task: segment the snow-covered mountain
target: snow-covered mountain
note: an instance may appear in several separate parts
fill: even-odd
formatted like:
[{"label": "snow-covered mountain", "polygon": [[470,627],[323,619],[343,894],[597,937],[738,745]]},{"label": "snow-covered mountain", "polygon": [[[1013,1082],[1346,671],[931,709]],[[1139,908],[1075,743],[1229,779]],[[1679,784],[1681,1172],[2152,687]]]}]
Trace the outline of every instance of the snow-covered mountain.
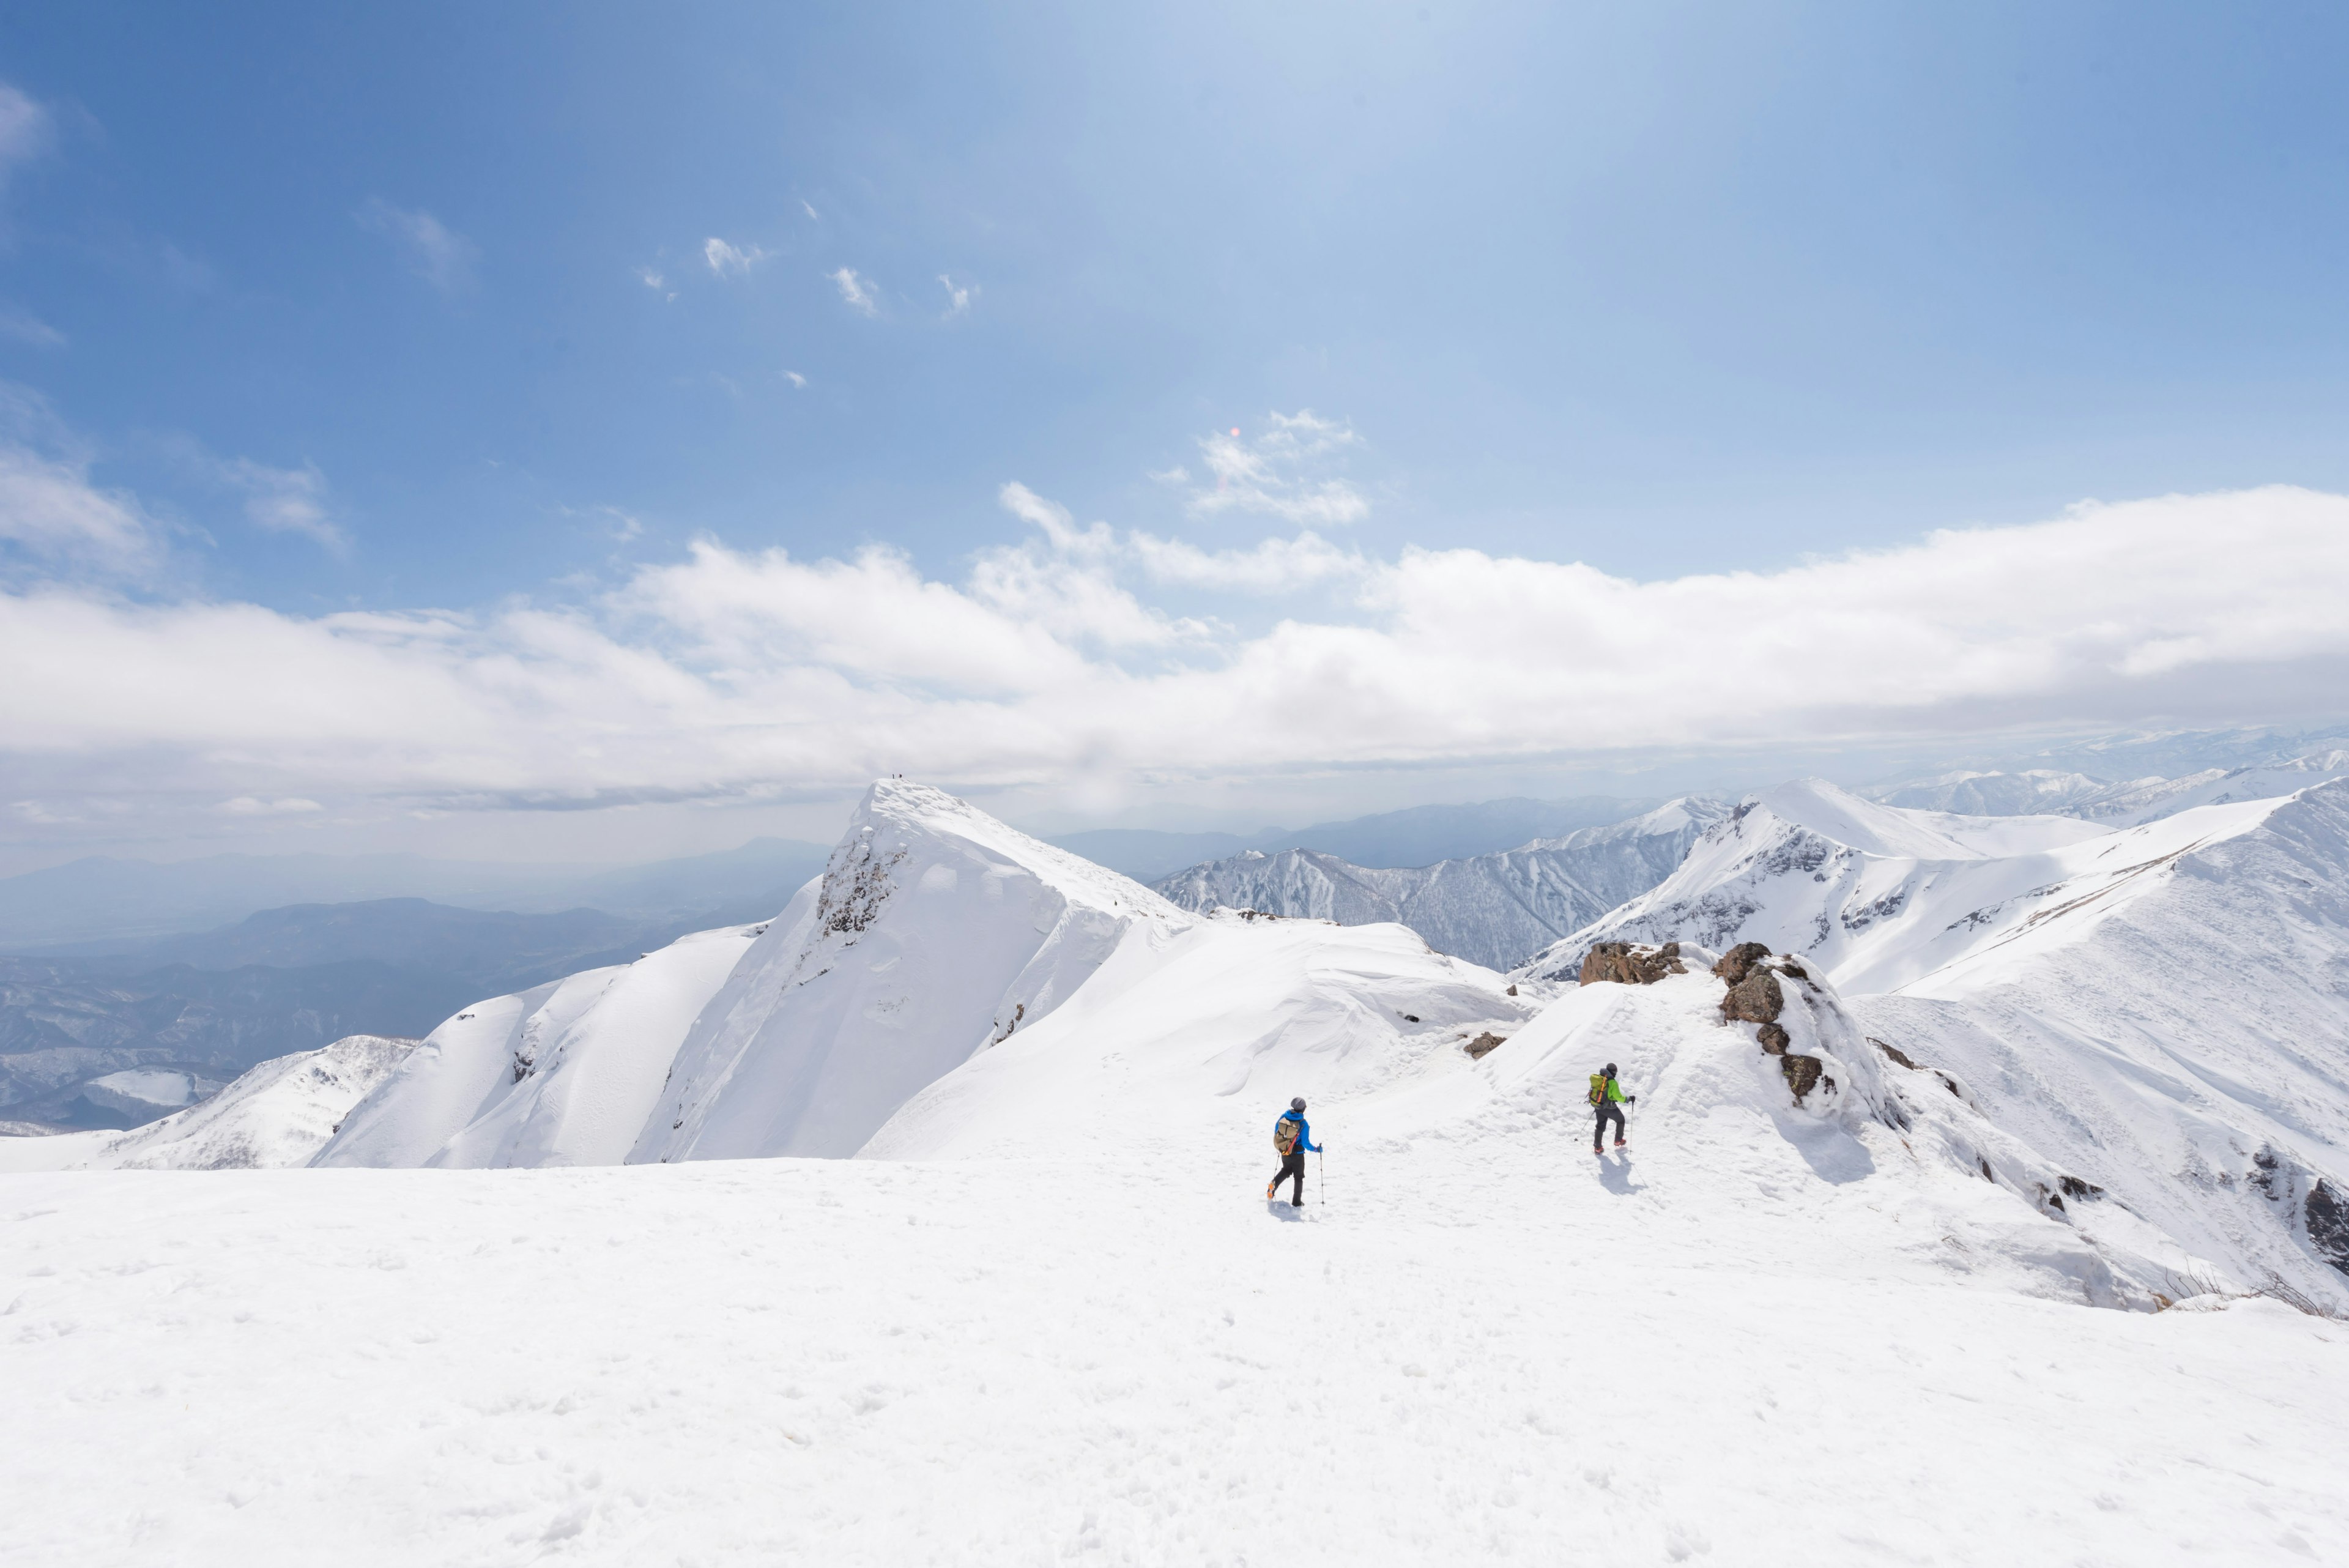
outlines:
[{"label": "snow-covered mountain", "polygon": [[[290,1539],[357,1561],[533,1558],[848,1562],[1252,1561],[1279,1518],[1305,1563],[1595,1552],[1637,1560],[2203,1561],[2230,1548],[2305,1561],[2349,1547],[2334,1436],[2348,1379],[2334,1324],[2241,1293],[2272,1276],[2323,1304],[2349,1300],[2323,1255],[2337,1128],[2349,784],[2116,832],[2066,818],[1974,818],[1899,810],[1813,785],[1775,791],[1708,829],[1660,895],[1699,867],[1755,906],[1735,919],[1771,946],[1630,946],[1514,980],[1432,949],[1405,927],[1175,909],[934,792],[891,780],[785,915],[463,1011],[348,1116],[326,1163],[602,1165],[602,1168],[8,1177],[0,1373],[18,1400],[16,1464],[0,1468],[0,1557],[243,1563]],[[1836,939],[1835,963],[1919,971],[1897,995],[1851,995],[1803,943],[1829,892],[1878,904],[1896,886],[1905,899]],[[1304,1209],[1263,1201],[1272,1117],[1302,1096],[1319,1144]],[[1589,1075],[1618,1064],[1636,1153],[1590,1154]],[[2212,1433],[2258,1433],[2260,1487],[2208,1459]],[[1754,1459],[1771,1453],[1868,1455],[1819,1475]],[[425,1432],[382,1486],[385,1432]],[[1945,953],[1942,899],[1982,916]],[[1832,1487],[1831,1506],[1788,1507],[1788,1485]],[[790,1147],[864,1158],[708,1160]]]},{"label": "snow-covered mountain", "polygon": [[2274,798],[2349,774],[2349,750],[2329,749],[2229,768],[2210,768],[2175,777],[2151,776],[2113,782],[2067,771],[1966,772],[1857,792],[1872,800],[1899,807],[1982,815],[2060,814],[2117,826],[2136,826],[2199,805]]},{"label": "snow-covered mountain", "polygon": [[1161,944],[1194,921],[1141,886],[1026,836],[932,788],[890,779],[874,784],[825,867],[773,921],[693,935],[640,960],[474,1005],[435,1030],[408,1064],[350,1116],[319,1165],[481,1166],[599,1164],[788,1154],[852,1155],[907,1097],[973,1054],[1048,1015],[1124,943]]},{"label": "snow-covered mountain", "polygon": [[419,1044],[413,1040],[353,1034],[315,1050],[285,1055],[260,1064],[197,1105],[128,1132],[97,1131],[0,1140],[0,1170],[67,1169],[177,1169],[279,1168],[306,1165],[326,1143],[344,1116],[393,1071]]},{"label": "snow-covered mountain", "polygon": [[1847,993],[1868,1030],[1913,1058],[1951,1071],[1997,1125],[2115,1196],[2191,1251],[2247,1280],[2272,1273],[2306,1291],[2339,1294],[2349,1263],[2349,780],[2282,798],[2197,806],[2125,830],[2053,817],[1959,818],[1863,802],[1815,781],[1762,793],[1705,835],[1673,877],[1528,964],[1526,977],[1563,978],[1599,940],[1758,942],[1811,961]]},{"label": "snow-covered mountain", "polygon": [[1508,968],[1658,883],[1676,867],[1699,833],[1728,812],[1727,803],[1686,796],[1630,820],[1528,843],[1518,848],[1407,869],[1364,867],[1314,851],[1250,852],[1183,871],[1154,885],[1173,902],[1187,909],[1243,909],[1352,925],[1391,921],[1413,929],[1435,949],[1494,968]]}]

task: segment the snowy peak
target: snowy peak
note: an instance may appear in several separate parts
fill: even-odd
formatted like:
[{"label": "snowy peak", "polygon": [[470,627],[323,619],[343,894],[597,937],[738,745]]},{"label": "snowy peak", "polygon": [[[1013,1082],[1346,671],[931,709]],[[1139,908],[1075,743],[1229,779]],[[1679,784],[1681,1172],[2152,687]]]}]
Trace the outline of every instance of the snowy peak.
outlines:
[{"label": "snowy peak", "polygon": [[1185,915],[1141,884],[1071,853],[1023,834],[951,794],[929,785],[895,778],[876,781],[860,804],[826,866],[818,908],[818,927],[835,933],[864,928],[895,885],[889,872],[921,844],[960,846],[964,859],[975,852],[995,865],[1016,867],[1050,886],[1071,906],[1130,917],[1137,914],[1187,925]]},{"label": "snowy peak", "polygon": [[764,932],[693,1024],[631,1160],[854,1154],[908,1097],[973,1055],[1052,1012],[1123,943],[1164,944],[1195,919],[1139,883],[1024,835],[946,793],[902,779],[877,781],[855,813],[820,879]]}]

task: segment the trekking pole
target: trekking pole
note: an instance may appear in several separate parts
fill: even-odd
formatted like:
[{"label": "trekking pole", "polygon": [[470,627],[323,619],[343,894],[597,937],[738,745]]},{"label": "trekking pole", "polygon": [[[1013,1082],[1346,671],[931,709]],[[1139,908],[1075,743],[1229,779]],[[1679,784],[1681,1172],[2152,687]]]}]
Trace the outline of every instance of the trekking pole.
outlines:
[{"label": "trekking pole", "polygon": [[1324,1157],[1324,1151],[1317,1150],[1317,1185],[1319,1189],[1321,1204],[1326,1206],[1326,1164]]}]

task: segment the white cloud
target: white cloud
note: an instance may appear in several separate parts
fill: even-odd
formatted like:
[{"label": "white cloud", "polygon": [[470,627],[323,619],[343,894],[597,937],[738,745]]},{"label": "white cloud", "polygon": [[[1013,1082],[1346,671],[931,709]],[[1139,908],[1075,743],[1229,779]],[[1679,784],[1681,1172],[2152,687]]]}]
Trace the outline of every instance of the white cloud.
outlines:
[{"label": "white cloud", "polygon": [[7,337],[39,348],[61,348],[67,344],[65,334],[28,313],[8,308],[0,308],[0,337]]},{"label": "white cloud", "polygon": [[[1309,409],[1291,415],[1272,412],[1263,431],[1254,439],[1244,437],[1237,428],[1200,439],[1203,461],[1214,483],[1193,492],[1189,504],[1194,513],[1207,514],[1234,511],[1270,514],[1296,524],[1339,525],[1354,523],[1369,514],[1368,502],[1347,481],[1322,472],[1337,457],[1361,442],[1349,425],[1319,418]],[[1172,473],[1188,478],[1179,468]]]},{"label": "white cloud", "polygon": [[444,293],[455,294],[472,287],[478,249],[471,240],[445,226],[435,215],[423,210],[404,210],[378,197],[371,197],[355,215],[363,229],[389,237],[400,247],[416,274]]},{"label": "white cloud", "polygon": [[781,373],[796,389],[804,389],[808,384],[808,378],[802,374],[794,370],[785,369]]},{"label": "white cloud", "polygon": [[245,516],[254,524],[268,531],[303,535],[338,553],[348,549],[348,537],[327,514],[326,476],[312,463],[295,469],[278,469],[243,458],[217,462],[212,469],[222,483],[243,493]]},{"label": "white cloud", "polygon": [[316,813],[325,809],[318,802],[300,797],[287,797],[272,800],[265,800],[252,796],[239,796],[222,802],[218,809],[226,814],[240,815],[294,815]]},{"label": "white cloud", "polygon": [[164,530],[129,493],[100,486],[90,478],[91,452],[52,413],[44,399],[26,389],[0,382],[0,564],[35,562],[50,571],[130,580],[145,579],[160,566],[164,555]]},{"label": "white cloud", "polygon": [[46,454],[15,441],[0,441],[0,539],[55,566],[90,568],[110,576],[140,576],[151,568],[160,556],[160,531],[129,494],[94,485],[84,462]]},{"label": "white cloud", "polygon": [[949,275],[941,274],[937,278],[947,294],[948,304],[945,315],[949,317],[967,313],[971,298],[978,292],[977,285],[957,286]]},{"label": "white cloud", "polygon": [[704,258],[712,274],[721,278],[744,275],[759,264],[768,258],[769,253],[755,244],[743,247],[738,247],[720,238],[713,236],[706,239],[703,250]]},{"label": "white cloud", "polygon": [[800,203],[803,211],[811,220],[821,221],[819,214],[810,202],[802,199]]},{"label": "white cloud", "polygon": [[15,167],[36,160],[48,151],[54,140],[54,121],[45,108],[14,86],[0,82],[0,184],[4,184]]},{"label": "white cloud", "polygon": [[877,316],[879,300],[878,286],[864,278],[853,269],[843,266],[826,275],[837,287],[843,302],[868,317]]},{"label": "white cloud", "polygon": [[[2349,498],[2286,488],[2093,506],[2033,525],[1941,531],[1908,545],[1761,571],[1692,571],[1641,582],[1577,564],[1416,548],[1386,559],[1340,550],[1308,533],[1217,553],[1075,522],[1062,507],[1016,485],[1002,498],[1035,532],[942,579],[884,545],[839,560],[732,550],[707,539],[576,607],[295,616],[243,603],[145,603],[55,583],[0,594],[0,668],[38,674],[0,683],[0,765],[51,814],[72,814],[127,776],[165,782],[194,802],[365,799],[421,809],[724,797],[843,788],[899,768],[976,785],[1113,774],[1249,775],[1314,768],[1962,733],[1997,726],[2320,715],[2338,710],[2349,647]],[[1184,618],[1152,598],[1157,588],[1329,592],[1319,609],[1251,629]],[[128,512],[67,527],[82,538],[137,524]]]}]

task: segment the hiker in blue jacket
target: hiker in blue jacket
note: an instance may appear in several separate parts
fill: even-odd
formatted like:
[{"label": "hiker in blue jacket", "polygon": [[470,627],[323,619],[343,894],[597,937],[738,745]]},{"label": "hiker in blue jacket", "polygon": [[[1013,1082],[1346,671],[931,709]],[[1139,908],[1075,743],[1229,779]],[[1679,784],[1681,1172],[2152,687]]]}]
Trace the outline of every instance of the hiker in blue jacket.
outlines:
[{"label": "hiker in blue jacket", "polygon": [[1276,1200],[1277,1189],[1283,1180],[1292,1180],[1292,1207],[1301,1207],[1305,1152],[1321,1153],[1320,1147],[1311,1142],[1309,1125],[1305,1117],[1306,1101],[1300,1097],[1292,1099],[1290,1108],[1275,1122],[1274,1144],[1283,1161],[1267,1190],[1268,1202]]}]

